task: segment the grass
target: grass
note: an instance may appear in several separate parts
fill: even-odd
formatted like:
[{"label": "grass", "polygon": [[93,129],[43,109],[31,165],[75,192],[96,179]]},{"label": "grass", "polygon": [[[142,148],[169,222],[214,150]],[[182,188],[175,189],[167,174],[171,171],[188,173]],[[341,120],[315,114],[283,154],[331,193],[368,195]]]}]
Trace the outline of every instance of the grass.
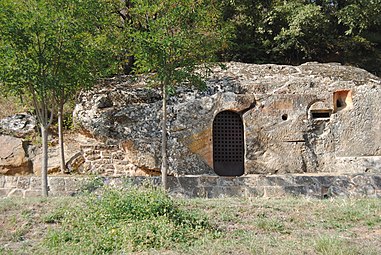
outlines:
[{"label": "grass", "polygon": [[0,199],[0,254],[192,254],[196,255],[229,254],[355,254],[381,254],[381,199],[341,199],[319,200],[304,198],[266,199],[262,198],[254,199],[229,198],[219,199],[171,199],[159,190],[133,189],[127,191],[102,189],[104,191],[72,197],[24,200],[19,198]]},{"label": "grass", "polygon": [[10,116],[14,114],[22,112],[26,112],[28,109],[27,105],[25,104],[20,103],[20,98],[14,97],[15,96],[10,96],[6,97],[0,96],[0,109],[1,107],[0,115],[0,119]]}]

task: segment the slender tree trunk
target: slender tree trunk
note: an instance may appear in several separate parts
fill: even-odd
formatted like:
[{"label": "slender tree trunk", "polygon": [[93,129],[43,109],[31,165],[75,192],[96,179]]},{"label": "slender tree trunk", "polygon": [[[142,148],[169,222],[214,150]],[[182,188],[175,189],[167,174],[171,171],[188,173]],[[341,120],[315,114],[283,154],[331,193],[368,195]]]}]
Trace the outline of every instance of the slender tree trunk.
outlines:
[{"label": "slender tree trunk", "polygon": [[168,168],[167,157],[167,106],[167,94],[165,85],[162,85],[162,96],[163,94],[162,110],[163,114],[162,119],[162,145],[161,150],[162,160],[161,171],[162,179],[162,183],[164,190],[168,190],[167,175]]},{"label": "slender tree trunk", "polygon": [[49,191],[48,184],[47,172],[48,164],[48,128],[42,124],[40,124],[42,141],[42,147],[43,151],[42,162],[41,166],[42,166],[41,172],[42,182],[42,196],[47,197],[48,195],[48,189]]},{"label": "slender tree trunk", "polygon": [[65,158],[64,149],[63,130],[63,105],[64,104],[60,103],[57,115],[58,119],[58,128],[59,142],[60,160],[60,167],[61,173],[65,173],[66,171]]}]

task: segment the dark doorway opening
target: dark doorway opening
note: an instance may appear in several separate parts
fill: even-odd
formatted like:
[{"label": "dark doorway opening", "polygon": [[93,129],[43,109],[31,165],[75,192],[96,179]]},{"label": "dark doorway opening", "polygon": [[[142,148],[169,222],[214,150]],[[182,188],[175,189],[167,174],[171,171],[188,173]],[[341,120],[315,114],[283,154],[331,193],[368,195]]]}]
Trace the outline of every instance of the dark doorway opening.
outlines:
[{"label": "dark doorway opening", "polygon": [[244,174],[244,133],[242,120],[239,114],[231,111],[224,111],[217,114],[213,122],[213,155],[214,169],[215,173],[221,176],[239,176]]}]

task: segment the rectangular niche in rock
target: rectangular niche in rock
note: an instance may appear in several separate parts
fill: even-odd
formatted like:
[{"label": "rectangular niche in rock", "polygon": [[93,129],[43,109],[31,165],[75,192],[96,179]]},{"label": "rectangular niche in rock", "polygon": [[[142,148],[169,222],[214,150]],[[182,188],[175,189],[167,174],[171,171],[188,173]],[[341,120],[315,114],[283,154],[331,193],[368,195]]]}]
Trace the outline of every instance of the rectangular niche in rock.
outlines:
[{"label": "rectangular niche in rock", "polygon": [[342,110],[347,108],[348,109],[352,108],[353,104],[352,99],[352,91],[350,90],[338,90],[333,93],[333,105],[334,113]]},{"label": "rectangular niche in rock", "polygon": [[311,118],[314,119],[329,119],[331,115],[332,111],[331,109],[320,109],[316,110],[310,110]]}]

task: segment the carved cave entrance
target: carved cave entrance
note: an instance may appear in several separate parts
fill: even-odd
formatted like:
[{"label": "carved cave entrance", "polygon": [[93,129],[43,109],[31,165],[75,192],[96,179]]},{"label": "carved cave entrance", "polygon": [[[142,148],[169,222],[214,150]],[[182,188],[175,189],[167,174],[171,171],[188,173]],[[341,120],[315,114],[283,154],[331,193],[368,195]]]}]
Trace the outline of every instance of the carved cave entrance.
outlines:
[{"label": "carved cave entrance", "polygon": [[221,176],[241,176],[244,172],[244,133],[242,120],[239,114],[231,111],[223,111],[217,114],[213,122],[213,155],[214,169],[215,173]]}]

